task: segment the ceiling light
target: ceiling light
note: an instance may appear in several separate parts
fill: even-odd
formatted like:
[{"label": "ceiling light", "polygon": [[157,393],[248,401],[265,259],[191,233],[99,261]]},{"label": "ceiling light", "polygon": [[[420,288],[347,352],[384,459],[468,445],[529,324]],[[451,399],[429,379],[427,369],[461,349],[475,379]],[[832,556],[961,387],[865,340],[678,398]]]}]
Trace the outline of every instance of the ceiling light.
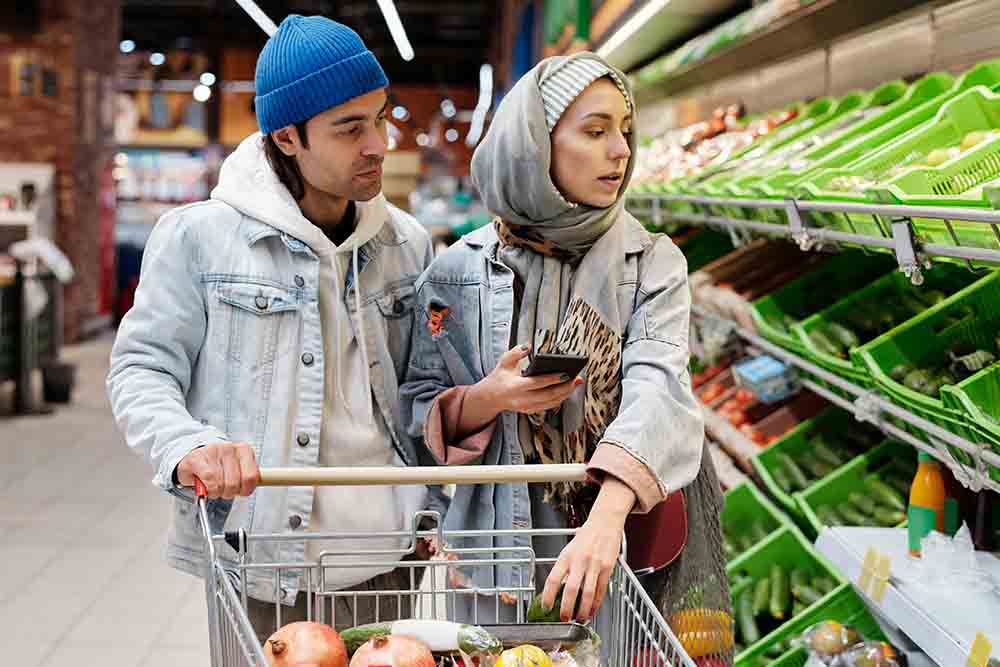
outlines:
[{"label": "ceiling light", "polygon": [[212,93],[211,88],[205,85],[198,85],[193,91],[193,95],[196,101],[201,102],[205,102],[211,97]]},{"label": "ceiling light", "polygon": [[459,132],[455,128],[451,128],[446,131],[445,136],[446,140],[450,143],[457,141],[459,137]]},{"label": "ceiling light", "polygon": [[236,0],[237,3],[264,32],[269,36],[274,35],[277,31],[277,27],[273,21],[267,16],[253,0]]},{"label": "ceiling light", "polygon": [[471,147],[476,145],[482,137],[485,124],[486,117],[492,104],[493,88],[493,67],[489,64],[483,64],[480,70],[480,83],[479,96],[473,116],[469,133],[466,139],[466,144]]},{"label": "ceiling light", "polygon": [[213,73],[209,72],[204,72],[200,77],[200,83],[205,86],[213,86],[216,82],[216,77]]},{"label": "ceiling light", "polygon": [[149,61],[151,65],[156,66],[160,66],[164,64],[166,60],[165,55],[159,52],[155,52],[150,55]]},{"label": "ceiling light", "polygon": [[120,52],[127,54],[133,52],[137,46],[133,40],[124,40],[120,42]]},{"label": "ceiling light", "polygon": [[377,0],[378,5],[388,26],[395,43],[402,59],[406,61],[410,61],[414,59],[414,52],[396,8],[393,0]]},{"label": "ceiling light", "polygon": [[454,103],[451,99],[445,98],[441,103],[440,107],[444,115],[448,118],[453,118],[457,114],[457,110]]},{"label": "ceiling light", "polygon": [[667,5],[672,0],[650,0],[637,11],[619,28],[612,34],[607,39],[597,50],[597,54],[604,58],[608,58],[610,54],[616,50],[627,40],[631,37],[647,22]]},{"label": "ceiling light", "polygon": [[430,143],[430,137],[425,133],[422,132],[417,135],[416,140],[417,144],[422,147],[427,147]]},{"label": "ceiling light", "polygon": [[393,118],[400,121],[405,121],[409,116],[409,112],[405,107],[401,106],[397,106],[393,108],[392,113]]}]

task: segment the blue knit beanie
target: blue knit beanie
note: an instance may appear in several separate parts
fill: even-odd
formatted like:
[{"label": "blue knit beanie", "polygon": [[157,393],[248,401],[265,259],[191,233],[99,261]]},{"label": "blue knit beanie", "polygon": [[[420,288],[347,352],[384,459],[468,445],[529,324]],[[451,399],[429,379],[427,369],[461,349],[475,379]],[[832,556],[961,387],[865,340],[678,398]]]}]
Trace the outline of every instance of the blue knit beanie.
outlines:
[{"label": "blue knit beanie", "polygon": [[257,61],[255,77],[256,96],[255,109],[261,132],[266,134],[295,123],[303,122],[324,111],[372,91],[389,86],[386,74],[372,52],[368,50],[359,35],[347,26],[321,16],[288,15],[281,23],[276,33],[268,40]]}]

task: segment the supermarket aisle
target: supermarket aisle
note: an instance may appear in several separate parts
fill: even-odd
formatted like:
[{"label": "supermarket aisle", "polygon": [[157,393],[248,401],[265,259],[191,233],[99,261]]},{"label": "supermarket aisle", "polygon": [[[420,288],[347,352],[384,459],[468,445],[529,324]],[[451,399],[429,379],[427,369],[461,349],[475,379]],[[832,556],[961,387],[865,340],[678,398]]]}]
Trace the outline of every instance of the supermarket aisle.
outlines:
[{"label": "supermarket aisle", "polygon": [[168,513],[168,498],[150,485],[145,463],[125,448],[115,428],[103,389],[111,338],[64,350],[64,357],[78,363],[78,384],[73,403],[50,416],[0,420],[0,628],[4,629],[5,647],[2,663],[22,667],[75,667],[100,663],[105,667],[197,667],[209,664],[207,626],[201,582],[167,568],[161,556]]}]

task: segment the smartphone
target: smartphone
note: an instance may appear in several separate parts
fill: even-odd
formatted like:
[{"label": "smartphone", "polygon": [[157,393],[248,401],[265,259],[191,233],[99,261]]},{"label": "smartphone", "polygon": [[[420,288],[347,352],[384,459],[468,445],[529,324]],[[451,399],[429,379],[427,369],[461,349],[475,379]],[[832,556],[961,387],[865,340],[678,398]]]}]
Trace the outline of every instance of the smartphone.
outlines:
[{"label": "smartphone", "polygon": [[585,356],[556,354],[536,354],[531,357],[530,365],[522,371],[522,375],[528,377],[551,374],[565,374],[574,378],[586,368],[589,358]]}]

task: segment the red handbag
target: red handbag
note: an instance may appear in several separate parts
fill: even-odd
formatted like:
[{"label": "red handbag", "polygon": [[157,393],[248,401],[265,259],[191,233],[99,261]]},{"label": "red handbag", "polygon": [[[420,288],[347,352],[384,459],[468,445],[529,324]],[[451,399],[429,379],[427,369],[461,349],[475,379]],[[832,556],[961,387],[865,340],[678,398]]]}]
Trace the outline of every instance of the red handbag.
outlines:
[{"label": "red handbag", "polygon": [[686,544],[688,533],[686,502],[683,491],[677,491],[668,495],[665,500],[658,504],[645,514],[632,513],[625,523],[626,559],[633,572],[638,575],[652,573],[665,567],[677,558]]}]

